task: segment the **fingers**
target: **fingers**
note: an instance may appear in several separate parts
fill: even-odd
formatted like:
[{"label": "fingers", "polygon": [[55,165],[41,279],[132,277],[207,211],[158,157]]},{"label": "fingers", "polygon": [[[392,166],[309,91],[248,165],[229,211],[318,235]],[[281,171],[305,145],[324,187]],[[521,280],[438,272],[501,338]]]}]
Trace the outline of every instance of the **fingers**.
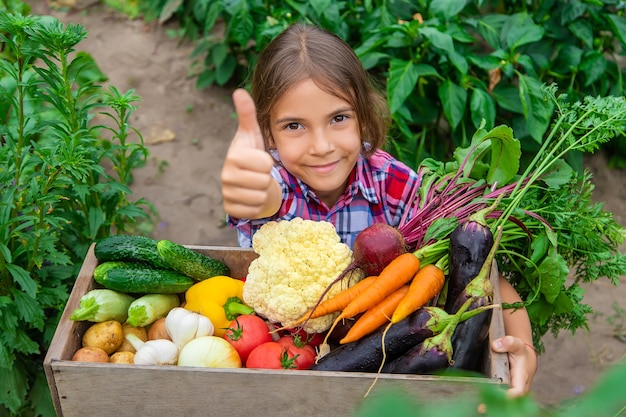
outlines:
[{"label": "fingers", "polygon": [[508,353],[510,369],[510,384],[507,393],[510,397],[516,397],[524,395],[530,391],[530,387],[536,365],[536,359],[533,353],[532,356],[521,338],[508,335],[493,341],[491,346],[492,350],[502,353]]},{"label": "fingers", "polygon": [[247,91],[243,89],[238,89],[233,92],[232,98],[238,117],[239,125],[231,146],[252,148],[259,149],[265,149],[263,139],[256,115],[256,109],[253,99]]}]

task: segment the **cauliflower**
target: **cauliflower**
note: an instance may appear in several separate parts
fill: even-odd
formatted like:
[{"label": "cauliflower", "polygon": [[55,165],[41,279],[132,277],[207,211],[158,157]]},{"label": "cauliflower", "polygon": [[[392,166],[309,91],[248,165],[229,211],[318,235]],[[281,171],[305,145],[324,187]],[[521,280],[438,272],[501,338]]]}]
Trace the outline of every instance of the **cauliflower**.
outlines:
[{"label": "cauliflower", "polygon": [[[299,217],[289,221],[275,221],[267,223],[253,236],[253,250],[260,256],[251,262],[243,289],[243,300],[259,314],[270,321],[287,327],[316,305],[320,297],[330,283],[334,281],[353,261],[352,251],[346,244],[342,243],[333,225],[325,221],[304,220]],[[309,333],[319,333],[328,330],[339,313],[334,313],[309,321],[303,329]],[[358,269],[344,280],[332,286],[325,298],[329,298],[362,278],[363,274]]]}]

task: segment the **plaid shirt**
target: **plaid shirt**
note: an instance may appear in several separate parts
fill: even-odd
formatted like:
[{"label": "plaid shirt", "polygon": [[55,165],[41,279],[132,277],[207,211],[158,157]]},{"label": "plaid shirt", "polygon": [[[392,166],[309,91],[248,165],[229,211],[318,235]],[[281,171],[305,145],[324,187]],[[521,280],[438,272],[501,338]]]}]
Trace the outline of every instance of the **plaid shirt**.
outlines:
[{"label": "plaid shirt", "polygon": [[290,220],[297,217],[310,220],[331,222],[335,227],[342,241],[351,247],[358,233],[370,225],[376,223],[386,223],[395,227],[400,223],[413,188],[419,186],[418,176],[414,171],[382,150],[378,150],[375,154],[368,158],[359,156],[356,167],[352,172],[346,190],[333,207],[327,207],[308,186],[292,175],[281,166],[275,166],[272,171],[272,176],[281,184],[283,204],[274,216],[255,220],[228,218],[229,225],[238,231],[238,242],[241,247],[251,247],[253,234],[266,222],[281,220]]}]

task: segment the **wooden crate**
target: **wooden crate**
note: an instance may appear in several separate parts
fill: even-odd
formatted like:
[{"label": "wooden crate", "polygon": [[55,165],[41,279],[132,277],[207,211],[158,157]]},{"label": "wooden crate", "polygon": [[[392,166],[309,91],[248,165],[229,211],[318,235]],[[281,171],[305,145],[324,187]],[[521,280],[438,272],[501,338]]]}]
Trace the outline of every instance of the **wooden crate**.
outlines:
[{"label": "wooden crate", "polygon": [[[97,286],[92,279],[97,262],[92,246],[82,266],[44,361],[44,368],[58,417],[161,416],[290,416],[350,416],[358,408],[376,377],[373,373],[241,369],[217,369],[169,366],[142,366],[115,364],[74,362],[69,359],[80,346],[83,333],[91,323],[70,321],[70,313],[79,306],[81,296]],[[444,401],[464,393],[474,393],[480,384],[496,384],[507,386],[510,380],[507,355],[493,352],[486,347],[484,362],[484,377],[462,377],[380,374],[368,398],[390,390],[401,390],[414,397],[426,401]],[[231,268],[233,277],[245,277],[249,263],[257,254],[247,249],[224,247],[188,246],[193,249],[225,262]],[[492,317],[489,341],[504,334],[501,310],[495,309]],[[491,272],[496,292],[495,303],[500,303],[496,271]]]}]

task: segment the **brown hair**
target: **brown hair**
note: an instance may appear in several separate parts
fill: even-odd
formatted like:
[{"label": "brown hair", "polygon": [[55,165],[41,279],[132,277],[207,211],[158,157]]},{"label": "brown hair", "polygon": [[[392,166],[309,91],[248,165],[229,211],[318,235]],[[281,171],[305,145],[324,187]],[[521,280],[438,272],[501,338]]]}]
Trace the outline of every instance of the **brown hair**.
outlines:
[{"label": "brown hair", "polygon": [[364,156],[369,156],[384,144],[389,124],[389,111],[386,100],[369,75],[350,46],[336,35],[317,26],[301,24],[293,24],[276,37],[258,56],[251,84],[251,94],[256,104],[258,121],[265,139],[266,148],[271,145],[270,112],[276,102],[293,86],[306,79],[311,79],[323,90],[348,102],[355,111],[359,126]]}]

